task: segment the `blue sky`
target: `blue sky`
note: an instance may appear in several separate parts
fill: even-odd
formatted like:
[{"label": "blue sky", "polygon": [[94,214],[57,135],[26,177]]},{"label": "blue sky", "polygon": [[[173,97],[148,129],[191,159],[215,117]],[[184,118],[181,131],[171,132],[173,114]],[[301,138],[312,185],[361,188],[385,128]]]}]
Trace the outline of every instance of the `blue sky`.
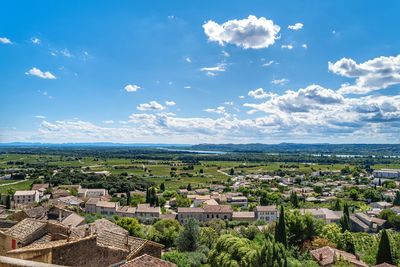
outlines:
[{"label": "blue sky", "polygon": [[400,41],[398,12],[400,5],[397,1],[298,1],[58,1],[3,1],[0,5],[0,142],[24,141],[31,142],[85,142],[228,143],[260,142],[265,143],[294,142],[311,143],[320,142],[343,143],[398,143],[400,139]]}]

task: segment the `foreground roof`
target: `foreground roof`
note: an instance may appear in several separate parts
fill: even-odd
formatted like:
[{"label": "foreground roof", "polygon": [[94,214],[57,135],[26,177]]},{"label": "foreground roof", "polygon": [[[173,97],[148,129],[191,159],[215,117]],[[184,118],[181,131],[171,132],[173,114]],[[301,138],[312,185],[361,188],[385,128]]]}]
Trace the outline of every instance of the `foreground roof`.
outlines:
[{"label": "foreground roof", "polygon": [[127,262],[120,267],[143,267],[147,266],[156,267],[176,267],[177,265],[171,262],[166,261],[146,254],[143,255],[138,257],[132,260]]}]

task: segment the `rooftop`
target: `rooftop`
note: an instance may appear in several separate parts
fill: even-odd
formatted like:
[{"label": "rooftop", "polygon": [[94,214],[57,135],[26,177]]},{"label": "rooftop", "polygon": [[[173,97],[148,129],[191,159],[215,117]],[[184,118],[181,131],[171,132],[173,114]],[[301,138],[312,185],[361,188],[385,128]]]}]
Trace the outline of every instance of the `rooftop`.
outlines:
[{"label": "rooftop", "polygon": [[205,212],[210,213],[232,213],[233,211],[230,205],[205,205],[203,208]]},{"label": "rooftop", "polygon": [[160,259],[146,254],[143,255],[138,257],[132,260],[127,262],[120,267],[142,267],[146,266],[159,267],[176,267],[177,265],[173,263],[166,261]]}]

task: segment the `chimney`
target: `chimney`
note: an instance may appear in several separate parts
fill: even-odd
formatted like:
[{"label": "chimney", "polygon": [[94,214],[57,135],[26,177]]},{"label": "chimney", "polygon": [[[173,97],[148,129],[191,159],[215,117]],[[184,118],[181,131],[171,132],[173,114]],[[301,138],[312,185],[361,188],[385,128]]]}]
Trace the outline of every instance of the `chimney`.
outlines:
[{"label": "chimney", "polygon": [[86,237],[90,235],[91,233],[89,225],[86,225],[85,230],[84,237]]},{"label": "chimney", "polygon": [[68,243],[70,241],[71,231],[72,233],[71,229],[71,225],[69,225],[67,232],[67,241]]},{"label": "chimney", "polygon": [[130,253],[129,239],[129,235],[128,231],[125,235],[125,245],[127,248]]}]

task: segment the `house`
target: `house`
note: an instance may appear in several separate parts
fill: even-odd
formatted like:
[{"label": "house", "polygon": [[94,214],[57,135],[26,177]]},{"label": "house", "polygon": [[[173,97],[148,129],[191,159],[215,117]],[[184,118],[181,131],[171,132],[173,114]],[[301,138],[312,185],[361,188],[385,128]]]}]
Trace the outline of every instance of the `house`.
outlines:
[{"label": "house", "polygon": [[6,231],[0,233],[0,254],[23,260],[32,260],[37,262],[67,266],[86,266],[93,267],[97,266],[102,267],[113,265],[123,262],[128,262],[145,254],[152,256],[150,257],[160,258],[163,245],[147,240],[129,236],[128,231],[105,219],[98,220],[91,224],[74,227],[66,227],[61,224],[30,219],[26,219]]},{"label": "house", "polygon": [[231,220],[232,219],[233,211],[230,205],[206,205],[202,208],[204,209],[204,213],[203,220],[206,221],[217,219],[227,220]]},{"label": "house", "polygon": [[53,190],[51,194],[52,194],[53,199],[57,199],[57,198],[69,196],[71,195],[69,191],[65,189],[61,188],[56,188],[58,189]]},{"label": "house", "polygon": [[388,202],[382,201],[378,202],[374,202],[370,203],[370,206],[373,208],[381,209],[385,209],[393,207],[393,204]]},{"label": "house", "polygon": [[255,216],[257,220],[261,220],[270,223],[277,221],[278,217],[278,211],[276,206],[274,205],[270,206],[256,206],[255,211]]},{"label": "house", "polygon": [[243,207],[247,207],[248,203],[248,201],[247,197],[243,196],[232,196],[227,198],[227,202],[232,205],[242,206]]},{"label": "house", "polygon": [[136,212],[136,208],[134,207],[127,206],[124,206],[120,207],[117,211],[117,215],[121,217],[135,217]]},{"label": "house", "polygon": [[369,266],[357,258],[358,257],[350,253],[326,246],[324,247],[313,250],[310,251],[310,253],[314,259],[314,260],[318,262],[319,265],[325,267],[329,267],[334,266],[337,261],[342,259],[343,260],[349,262],[351,266],[362,267],[367,267]]},{"label": "house", "polygon": [[375,233],[377,232],[385,226],[386,220],[381,219],[379,218],[368,216],[367,214],[363,213],[359,212],[361,213],[357,213],[350,215],[350,218],[351,230],[357,232],[368,232]]},{"label": "house", "polygon": [[210,195],[188,195],[187,197],[192,200],[193,205],[194,207],[198,207],[202,205],[203,205],[204,202],[211,199]]},{"label": "house", "polygon": [[85,212],[88,213],[96,213],[96,204],[101,200],[98,198],[90,198],[85,204]]},{"label": "house", "polygon": [[14,195],[14,203],[17,204],[30,204],[39,202],[39,192],[34,190],[29,190],[27,191],[16,191]]},{"label": "house", "polygon": [[256,217],[255,216],[255,212],[244,211],[242,212],[233,212],[232,219],[234,221],[239,221],[250,222],[255,221]]},{"label": "house", "polygon": [[109,195],[106,189],[92,189],[80,188],[78,191],[78,197],[85,198],[90,198],[94,197],[98,198]]},{"label": "house", "polygon": [[65,197],[61,197],[53,200],[52,202],[59,205],[67,206],[80,207],[84,202],[84,201],[74,196],[67,196]]},{"label": "house", "polygon": [[115,215],[117,211],[117,210],[119,207],[119,203],[117,202],[99,201],[96,204],[96,213],[104,215],[110,215],[108,216]]},{"label": "house", "polygon": [[300,209],[300,213],[305,214],[310,213],[314,218],[323,220],[328,223],[337,223],[339,222],[341,217],[342,217],[343,212],[341,212],[333,211],[327,208],[313,208],[309,209]]},{"label": "house", "polygon": [[190,208],[182,207],[178,207],[178,213],[177,218],[180,223],[183,223],[186,219],[191,218],[193,218],[199,221],[203,221],[203,218],[204,210],[205,209],[197,207],[199,208],[194,207]]},{"label": "house", "polygon": [[155,219],[160,217],[161,212],[160,207],[151,207],[150,204],[138,204],[137,208],[136,209],[136,218],[137,218],[143,221],[152,221]]},{"label": "house", "polygon": [[177,265],[171,262],[165,261],[155,257],[145,254],[143,255],[138,257],[130,261],[128,261],[119,267],[142,267],[146,266],[159,267],[176,267]]},{"label": "house", "polygon": [[396,179],[400,178],[400,169],[382,169],[380,170],[374,170],[373,172],[373,176],[376,178],[398,178]]},{"label": "house", "polygon": [[22,221],[22,220],[27,218],[38,219],[45,219],[47,215],[47,209],[41,206],[37,206],[39,207],[29,208],[16,212],[10,216],[10,219],[16,221]]}]

